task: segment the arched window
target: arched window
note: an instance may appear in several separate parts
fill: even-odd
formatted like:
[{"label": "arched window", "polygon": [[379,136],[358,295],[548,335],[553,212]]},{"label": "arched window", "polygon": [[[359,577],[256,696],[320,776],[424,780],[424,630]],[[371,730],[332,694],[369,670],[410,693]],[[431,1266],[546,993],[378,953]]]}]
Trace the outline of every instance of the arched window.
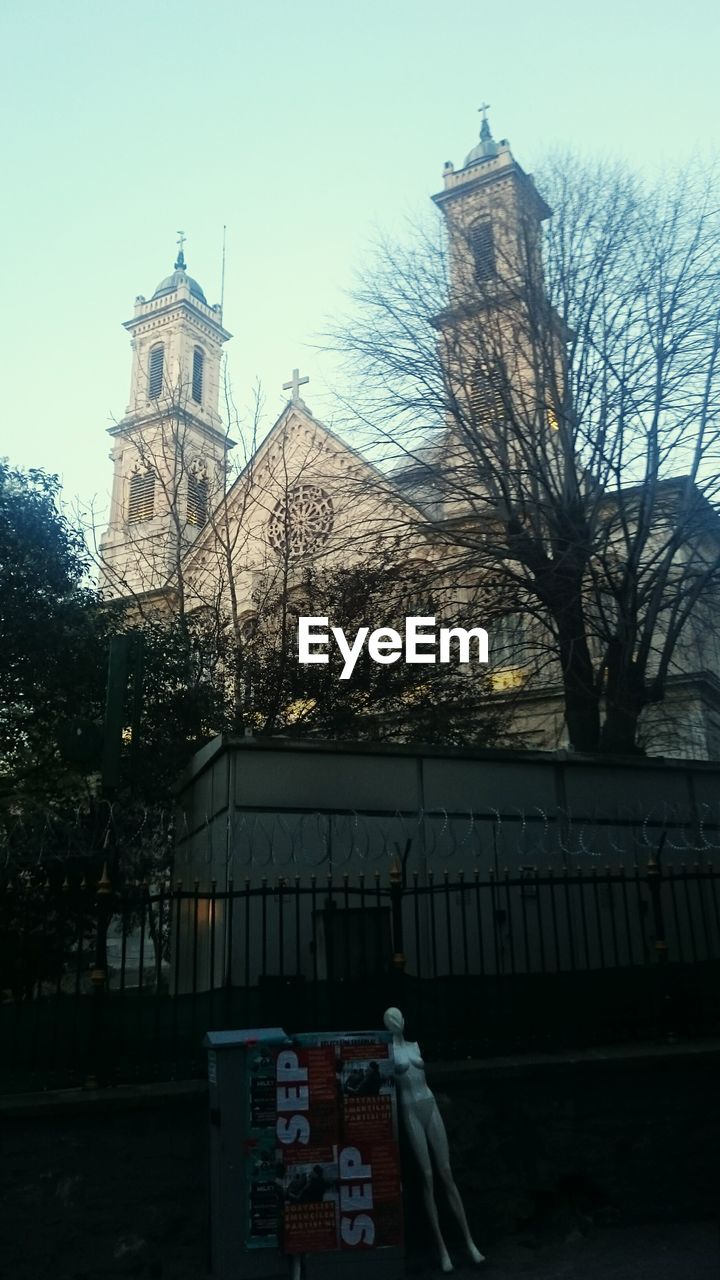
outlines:
[{"label": "arched window", "polygon": [[490,426],[505,418],[505,414],[502,395],[502,376],[500,368],[490,368],[479,361],[474,369],[470,397],[472,413],[475,426]]},{"label": "arched window", "polygon": [[480,220],[471,226],[469,235],[471,248],[473,256],[475,277],[478,282],[489,280],[496,275],[493,232],[492,223],[488,220]]},{"label": "arched window", "polygon": [[154,514],[155,475],[153,471],[149,470],[145,472],[137,472],[131,476],[129,493],[128,512],[127,518],[129,523],[138,523],[151,519]]},{"label": "arched window", "polygon": [[202,350],[196,347],[193,352],[192,391],[192,398],[197,404],[202,404],[203,380],[204,358]]},{"label": "arched window", "polygon": [[150,349],[148,376],[148,395],[149,399],[156,399],[161,395],[163,386],[164,347],[163,344],[158,344]]},{"label": "arched window", "polygon": [[257,635],[259,630],[259,620],[257,614],[248,614],[240,623],[239,630],[242,643],[247,645],[251,644]]},{"label": "arched window", "polygon": [[208,494],[208,484],[205,476],[196,472],[192,472],[188,475],[187,486],[187,520],[188,524],[199,527],[205,524],[207,520]]}]

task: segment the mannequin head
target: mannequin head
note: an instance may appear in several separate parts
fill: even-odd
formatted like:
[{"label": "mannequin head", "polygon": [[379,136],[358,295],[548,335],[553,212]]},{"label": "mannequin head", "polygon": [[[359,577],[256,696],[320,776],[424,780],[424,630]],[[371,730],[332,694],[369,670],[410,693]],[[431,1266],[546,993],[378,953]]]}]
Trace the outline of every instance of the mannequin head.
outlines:
[{"label": "mannequin head", "polygon": [[386,1010],[383,1017],[384,1024],[387,1030],[394,1034],[401,1034],[404,1029],[404,1019],[402,1014],[399,1009],[392,1007]]}]

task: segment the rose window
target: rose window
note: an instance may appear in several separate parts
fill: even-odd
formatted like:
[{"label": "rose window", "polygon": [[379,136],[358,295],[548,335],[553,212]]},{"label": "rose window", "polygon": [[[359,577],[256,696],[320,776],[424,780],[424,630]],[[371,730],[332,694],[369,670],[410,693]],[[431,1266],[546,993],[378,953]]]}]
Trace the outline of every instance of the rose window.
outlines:
[{"label": "rose window", "polygon": [[334,510],[331,496],[319,486],[303,482],[292,487],[285,498],[280,499],[276,504],[268,522],[268,537],[271,545],[278,554],[287,554],[293,559],[319,550],[327,541],[333,529]]}]

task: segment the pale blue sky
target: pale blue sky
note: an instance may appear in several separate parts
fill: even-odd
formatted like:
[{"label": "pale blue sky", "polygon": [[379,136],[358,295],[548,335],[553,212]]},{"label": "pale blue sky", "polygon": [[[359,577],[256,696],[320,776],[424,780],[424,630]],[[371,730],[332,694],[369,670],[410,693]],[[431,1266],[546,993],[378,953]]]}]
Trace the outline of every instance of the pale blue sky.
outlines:
[{"label": "pale blue sky", "polygon": [[305,398],[318,415],[329,417],[333,362],[312,348],[328,317],[345,307],[343,295],[377,225],[395,231],[440,188],[443,160],[459,164],[478,136],[477,105],[487,98],[495,137],[508,137],[518,161],[532,171],[548,148],[578,147],[595,154],[619,153],[634,165],[653,170],[715,147],[720,113],[717,63],[720,33],[717,4],[707,0],[586,3],[554,0],[491,4],[484,0],[365,0],[359,3],[324,0],[0,0],[0,93],[2,100],[0,243],[3,294],[0,318],[5,390],[0,450],[18,464],[43,466],[62,475],[68,495],[105,498],[111,477],[105,428],[126,409],[130,364],[129,340],[122,328],[138,292],[148,296],[172,267],[177,227],[187,232],[187,265],[212,303],[219,300],[222,225],[229,227],[224,322],[235,336],[227,351],[236,399],[247,400],[254,379],[262,379],[271,418],[283,407],[282,383],[297,364],[313,378]]}]

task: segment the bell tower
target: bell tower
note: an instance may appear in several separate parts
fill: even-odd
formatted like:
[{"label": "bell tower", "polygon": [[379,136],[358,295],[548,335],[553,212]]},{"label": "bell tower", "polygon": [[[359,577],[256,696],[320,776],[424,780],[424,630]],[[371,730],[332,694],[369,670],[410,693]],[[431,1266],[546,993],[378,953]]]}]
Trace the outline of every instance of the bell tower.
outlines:
[{"label": "bell tower", "polygon": [[[531,178],[513,157],[507,140],[494,140],[483,104],[480,137],[458,171],[447,161],[443,170],[444,188],[432,199],[443,215],[447,232],[448,282],[447,304],[434,320],[450,406],[448,448],[456,461],[455,476],[477,476],[484,468],[475,464],[482,453],[493,457],[497,466],[521,473],[531,448],[554,450],[557,426],[564,409],[565,334],[559,317],[550,306],[544,278],[542,255],[542,222],[552,214]],[[451,489],[452,471],[444,468]]]},{"label": "bell tower", "polygon": [[132,360],[129,401],[124,418],[108,430],[114,444],[110,455],[114,469],[109,523],[100,545],[102,567],[100,584],[106,598],[153,595],[172,588],[180,557],[202,526],[225,479],[226,457],[230,444],[219,413],[222,345],[232,336],[223,327],[220,305],[209,306],[200,284],[187,273],[184,252],[184,233],[179,233],[179,250],[172,273],[160,281],[151,298],[136,297],[133,317],[123,324],[131,336]]},{"label": "bell tower", "polygon": [[483,114],[479,140],[466,157],[462,167],[457,171],[451,162],[446,162],[443,169],[444,189],[432,198],[445,217],[449,239],[451,298],[457,304],[466,303],[484,294],[498,305],[508,301],[515,287],[528,284],[528,274],[538,286],[542,277],[541,250],[541,222],[551,216],[551,211],[536,189],[531,175],[526,174],[514,158],[507,140],[494,141],[487,116],[488,103],[479,108]]}]

